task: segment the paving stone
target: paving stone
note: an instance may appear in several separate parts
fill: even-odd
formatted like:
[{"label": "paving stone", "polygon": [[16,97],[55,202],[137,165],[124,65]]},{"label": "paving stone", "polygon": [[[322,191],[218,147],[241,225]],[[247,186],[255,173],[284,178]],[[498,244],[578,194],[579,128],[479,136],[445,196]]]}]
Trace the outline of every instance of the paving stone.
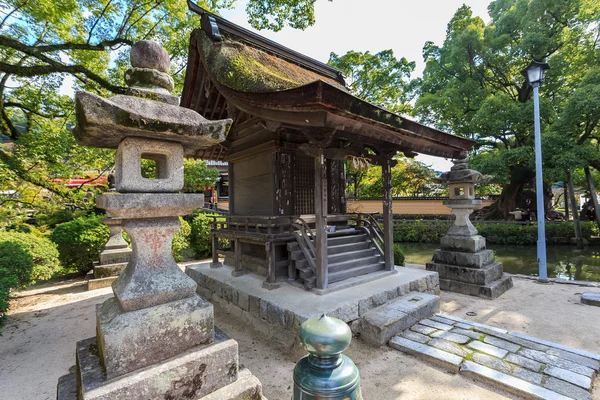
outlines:
[{"label": "paving stone", "polygon": [[512,370],[512,375],[516,377],[530,382],[539,385],[542,383],[542,374],[537,373],[525,368],[519,367],[515,367],[513,371]]},{"label": "paving stone", "polygon": [[570,400],[569,398],[542,387],[532,384],[529,382],[475,363],[470,361],[465,361],[462,365],[460,369],[461,374],[502,388],[512,393],[529,398],[553,400]]},{"label": "paving stone", "polygon": [[452,325],[449,325],[434,321],[430,319],[424,319],[420,321],[420,325],[425,325],[434,328],[446,331],[448,331],[452,329]]},{"label": "paving stone", "polygon": [[454,326],[458,328],[464,329],[467,330],[472,330],[474,326],[463,323],[457,322]]},{"label": "paving stone", "polygon": [[463,319],[453,316],[445,314],[436,314],[445,318],[468,325],[468,328],[463,327],[463,329],[475,328],[477,327],[485,329],[490,332],[493,332],[503,334],[509,333],[506,330],[479,323],[472,321]]},{"label": "paving stone", "polygon": [[584,304],[595,306],[600,306],[600,293],[594,292],[584,292],[581,296],[581,302]]},{"label": "paving stone", "polygon": [[594,371],[592,369],[552,355],[545,353],[529,349],[521,349],[518,354],[546,364],[553,365],[560,368],[588,377],[592,377],[594,375]]},{"label": "paving stone", "polygon": [[472,351],[459,345],[458,344],[441,339],[434,338],[430,340],[428,344],[439,349],[456,355],[461,357],[465,357],[472,353]]},{"label": "paving stone", "polygon": [[509,351],[510,352],[516,352],[522,347],[520,346],[515,344],[495,337],[490,335],[489,335],[484,338],[484,342],[498,347]]},{"label": "paving stone", "polygon": [[[536,343],[547,346],[549,348],[554,348],[559,349],[575,354],[599,361],[600,361],[600,354],[593,353],[583,350],[576,349],[556,343],[530,336],[526,335],[516,332],[510,332],[510,335]],[[542,351],[549,350],[546,349]]]},{"label": "paving stone", "polygon": [[496,329],[489,329],[489,327],[481,326],[475,326],[475,330],[513,343],[531,349],[544,352],[550,348],[548,346],[539,344],[531,341],[527,340],[505,333],[500,332]]},{"label": "paving stone", "polygon": [[591,400],[591,394],[587,391],[577,386],[568,383],[559,379],[551,377],[544,382],[543,386],[547,388],[563,395],[568,396],[568,398],[579,400]]},{"label": "paving stone", "polygon": [[562,358],[566,360],[571,361],[576,363],[598,371],[600,370],[600,362],[596,361],[596,360],[581,356],[564,350],[552,348],[547,351],[547,355],[548,354]]},{"label": "paving stone", "polygon": [[515,354],[510,353],[505,359],[509,362],[529,369],[533,371],[539,372],[542,368],[545,365],[529,358],[525,357]]},{"label": "paving stone", "polygon": [[462,335],[467,336],[473,339],[479,340],[484,334],[470,330],[467,330],[458,328],[454,328],[449,332],[453,332]]},{"label": "paving stone", "polygon": [[452,342],[460,344],[464,344],[470,341],[471,339],[470,337],[451,332],[445,331],[438,331],[433,333],[429,336],[436,338],[444,339]]},{"label": "paving stone", "polygon": [[471,348],[497,357],[502,358],[508,354],[508,351],[479,341],[471,341],[467,346]]},{"label": "paving stone", "polygon": [[509,374],[512,373],[513,367],[508,363],[498,358],[487,355],[481,353],[475,352],[472,356],[474,362],[491,368],[495,370]]},{"label": "paving stone", "polygon": [[432,333],[438,331],[436,330],[438,329],[427,326],[419,324],[417,324],[410,328],[411,330],[425,335],[429,335]]},{"label": "paving stone", "polygon": [[578,374],[568,370],[557,367],[552,365],[548,365],[544,370],[544,374],[560,379],[583,388],[589,390],[591,386],[591,380],[589,377]]},{"label": "paving stone", "polygon": [[406,330],[399,336],[401,336],[406,339],[410,340],[424,344],[428,342],[431,338],[427,336],[410,330]]},{"label": "paving stone", "polygon": [[442,323],[448,325],[454,325],[456,322],[439,315],[434,315],[430,317],[429,318],[429,319],[434,321]]},{"label": "paving stone", "polygon": [[390,347],[416,356],[446,368],[455,373],[457,373],[463,359],[460,357],[438,349],[397,336],[394,336],[389,343]]}]

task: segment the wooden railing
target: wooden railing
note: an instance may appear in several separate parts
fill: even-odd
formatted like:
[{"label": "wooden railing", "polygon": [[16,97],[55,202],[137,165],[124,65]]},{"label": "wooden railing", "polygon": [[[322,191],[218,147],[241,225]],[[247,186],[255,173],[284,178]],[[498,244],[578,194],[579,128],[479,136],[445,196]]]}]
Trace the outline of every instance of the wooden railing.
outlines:
[{"label": "wooden railing", "polygon": [[298,244],[301,250],[308,262],[314,274],[317,275],[316,256],[316,250],[314,246],[315,238],[313,231],[303,219],[299,217],[290,217],[292,233]]},{"label": "wooden railing", "polygon": [[384,252],[385,249],[384,234],[379,224],[371,213],[351,213],[352,220],[356,225],[357,228],[363,228],[369,236],[373,242],[377,250],[383,258],[385,257]]}]

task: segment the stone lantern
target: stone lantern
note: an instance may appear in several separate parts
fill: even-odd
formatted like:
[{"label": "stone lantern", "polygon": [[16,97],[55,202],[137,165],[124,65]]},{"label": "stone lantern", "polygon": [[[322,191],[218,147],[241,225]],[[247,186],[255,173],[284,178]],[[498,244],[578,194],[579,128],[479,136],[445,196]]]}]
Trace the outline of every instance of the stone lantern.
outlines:
[{"label": "stone lantern", "polygon": [[[96,205],[120,220],[132,243],[131,259],[112,287],[115,296],[96,306],[96,337],[78,341],[76,348],[77,366],[75,372],[59,379],[57,399],[107,400],[112,399],[144,400],[151,399],[203,399],[209,395],[219,399],[245,398],[262,399],[260,382],[247,371],[239,371],[237,342],[215,330],[213,305],[196,294],[196,283],[183,272],[172,257],[172,239],[180,227],[179,218],[204,205],[203,194],[179,193],[183,186],[183,161],[185,156],[192,156],[200,149],[224,141],[232,120],[209,121],[194,111],[178,106],[179,98],[170,94],[174,83],[169,74],[169,57],[164,48],[152,41],[142,41],[133,45],[131,51],[131,68],[125,73],[125,80],[130,87],[127,95],[119,95],[106,99],[88,92],[78,92],[75,99],[77,120],[75,134],[79,143],[93,147],[116,148],[115,181],[116,193],[103,194],[96,199]],[[156,162],[156,178],[144,178],[141,173],[141,162],[144,158]]]},{"label": "stone lantern", "polygon": [[488,178],[484,176],[479,172],[469,168],[466,153],[462,153],[459,158],[453,161],[454,165],[449,172],[444,172],[436,182],[449,185],[449,199],[443,203],[451,209],[455,219],[447,234],[441,238],[441,248],[434,252],[433,262],[427,263],[426,269],[438,272],[440,280],[440,289],[492,299],[497,297],[513,286],[512,280],[509,275],[504,275],[502,263],[496,262],[493,251],[486,249],[486,239],[479,235],[469,218],[473,211],[481,205],[481,200],[475,199],[474,188],[475,184],[487,182]]}]

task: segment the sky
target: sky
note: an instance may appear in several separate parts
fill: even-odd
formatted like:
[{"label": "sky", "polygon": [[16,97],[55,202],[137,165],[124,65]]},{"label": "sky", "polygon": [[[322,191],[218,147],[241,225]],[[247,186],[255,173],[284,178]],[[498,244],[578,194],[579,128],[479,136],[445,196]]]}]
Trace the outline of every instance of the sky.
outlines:
[{"label": "sky", "polygon": [[[332,0],[317,0],[315,4],[315,25],[303,31],[286,27],[281,32],[262,31],[258,33],[285,46],[323,62],[328,62],[330,51],[341,55],[350,50],[375,53],[391,48],[397,58],[404,57],[408,60],[416,62],[414,77],[422,75],[424,64],[422,56],[423,45],[429,40],[441,46],[445,38],[446,27],[456,10],[465,3],[472,8],[474,15],[480,16],[485,22],[490,21],[486,10],[491,0]],[[255,31],[247,22],[244,1],[240,1],[235,9],[222,11],[221,16],[248,29]],[[419,155],[417,159],[440,171],[447,171],[453,164],[448,160],[430,156]]]}]

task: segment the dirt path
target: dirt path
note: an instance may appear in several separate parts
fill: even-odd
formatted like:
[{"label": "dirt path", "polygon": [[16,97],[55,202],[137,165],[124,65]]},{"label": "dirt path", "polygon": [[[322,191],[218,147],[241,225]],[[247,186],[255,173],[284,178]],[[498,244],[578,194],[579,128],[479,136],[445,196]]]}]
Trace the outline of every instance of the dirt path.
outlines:
[{"label": "dirt path", "polygon": [[[110,288],[87,292],[81,279],[36,286],[20,293],[14,302],[0,340],[0,397],[4,400],[55,399],[57,379],[74,364],[74,346],[76,341],[93,336],[95,327],[94,308],[112,294]],[[600,308],[581,305],[577,292],[599,290],[559,284],[545,286],[524,280],[515,280],[515,288],[497,300],[490,301],[454,294],[442,293],[442,311],[463,318],[522,332],[593,352],[600,352]],[[374,400],[411,399],[505,399],[514,397],[485,385],[447,372],[387,347],[376,349],[355,340],[347,352],[360,368],[364,398]],[[260,333],[220,309],[216,309],[216,321],[219,327],[239,342],[240,362],[250,369],[263,383],[265,395],[271,400],[289,399],[291,395],[292,373],[298,354],[271,341]],[[595,390],[593,400],[600,400],[600,390]],[[477,316],[469,317],[465,312],[475,312]]]}]

